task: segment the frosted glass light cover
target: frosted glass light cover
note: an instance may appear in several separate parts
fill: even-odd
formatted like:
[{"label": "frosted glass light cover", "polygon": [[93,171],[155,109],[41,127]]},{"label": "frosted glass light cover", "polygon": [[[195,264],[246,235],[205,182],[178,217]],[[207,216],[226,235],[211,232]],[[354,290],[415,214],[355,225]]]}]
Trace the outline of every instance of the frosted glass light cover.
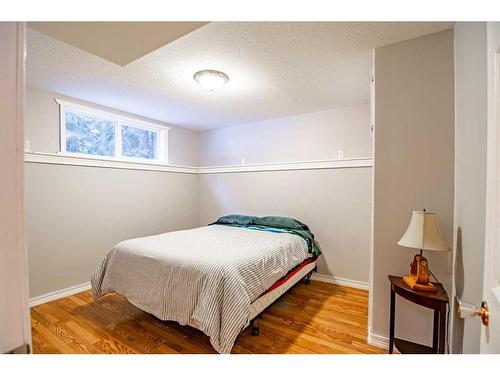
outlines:
[{"label": "frosted glass light cover", "polygon": [[216,91],[222,88],[229,80],[228,76],[224,73],[219,71],[213,70],[202,70],[204,71],[199,71],[194,74],[194,78],[197,83],[204,89],[208,91]]},{"label": "frosted glass light cover", "polygon": [[401,246],[426,250],[437,251],[448,251],[450,250],[443,238],[438,225],[436,215],[434,212],[420,211],[413,211],[410,223],[404,235],[398,243]]}]

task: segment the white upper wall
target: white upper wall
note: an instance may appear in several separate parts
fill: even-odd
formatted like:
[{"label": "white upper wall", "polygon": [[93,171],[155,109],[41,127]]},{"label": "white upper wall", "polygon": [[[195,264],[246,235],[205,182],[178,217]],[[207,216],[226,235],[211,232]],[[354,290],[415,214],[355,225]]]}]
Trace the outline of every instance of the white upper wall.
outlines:
[{"label": "white upper wall", "polygon": [[355,106],[293,116],[259,122],[227,127],[201,132],[199,137],[200,147],[200,159],[203,166],[232,165],[239,165],[244,157],[247,164],[253,164],[315,160],[338,159],[338,150],[343,150],[345,158],[362,157],[372,157],[372,143],[370,125],[370,110],[369,103]]},{"label": "white upper wall", "polygon": [[59,106],[53,98],[60,98],[97,108],[170,127],[169,134],[169,162],[173,165],[200,166],[239,165],[244,157],[247,164],[252,164],[317,160],[337,159],[339,150],[343,150],[345,158],[362,157],[372,157],[372,142],[370,126],[370,111],[369,104],[359,105],[247,124],[227,127],[199,132],[170,125],[118,110],[105,107],[55,93],[28,86],[26,90],[26,106],[25,139],[30,142],[32,152],[55,153],[59,151]]},{"label": "white upper wall", "polygon": [[168,147],[169,159],[169,163],[173,165],[198,166],[199,162],[198,143],[198,132],[164,123],[114,109],[109,108],[52,92],[42,90],[32,87],[26,87],[26,94],[25,127],[25,140],[30,142],[32,152],[38,152],[55,153],[60,151],[59,140],[59,105],[55,102],[54,98],[59,98],[119,114],[169,127],[169,142]]}]

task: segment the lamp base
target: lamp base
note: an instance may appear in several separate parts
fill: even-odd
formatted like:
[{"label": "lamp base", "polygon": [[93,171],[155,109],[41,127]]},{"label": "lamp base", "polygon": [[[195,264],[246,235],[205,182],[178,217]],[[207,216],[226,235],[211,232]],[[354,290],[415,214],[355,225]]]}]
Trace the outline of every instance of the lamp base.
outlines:
[{"label": "lamp base", "polygon": [[407,277],[403,277],[404,282],[412,289],[415,290],[430,291],[435,291],[438,289],[430,282],[426,284],[419,283],[414,279],[410,276],[405,276]]},{"label": "lamp base", "polygon": [[430,273],[428,267],[428,263],[427,259],[422,256],[422,249],[420,254],[416,254],[410,266],[410,271],[409,275],[403,278],[406,284],[411,288],[415,290],[430,291],[436,291],[437,289],[434,285],[430,283]]}]

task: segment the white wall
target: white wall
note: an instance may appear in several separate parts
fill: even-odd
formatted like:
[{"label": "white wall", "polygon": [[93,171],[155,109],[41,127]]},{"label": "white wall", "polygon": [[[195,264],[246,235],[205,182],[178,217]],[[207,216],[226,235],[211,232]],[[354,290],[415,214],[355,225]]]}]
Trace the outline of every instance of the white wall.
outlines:
[{"label": "white wall", "polygon": [[[454,142],[454,100],[453,31],[449,30],[378,48],[375,51],[375,116],[374,171],[373,276],[369,310],[369,324],[374,335],[388,336],[390,285],[387,275],[404,275],[408,273],[410,261],[418,250],[400,247],[396,243],[402,236],[409,222],[412,210],[425,208],[436,212],[441,230],[447,243],[451,246],[453,238]],[[408,302],[398,301],[396,307],[396,336],[429,345],[432,341],[432,312]],[[442,282],[447,290],[451,292],[451,254],[425,252],[431,269]]]},{"label": "white wall", "polygon": [[370,136],[370,114],[369,103],[356,106],[341,108],[325,111],[294,116],[248,124],[233,126],[206,131],[200,133],[200,158],[202,165],[208,166],[229,165],[240,165],[242,158],[246,158],[246,164],[270,163],[309,160],[337,159],[339,150],[344,150],[344,158],[361,157],[371,157],[372,143]]},{"label": "white wall", "polygon": [[[454,33],[455,61],[455,194],[454,213],[455,217],[454,230],[455,239],[454,256],[454,294],[460,299],[479,306],[482,300],[483,290],[484,241],[486,210],[486,156],[487,124],[487,59],[486,51],[487,31],[485,22],[460,22],[455,25]],[[481,324],[479,319],[462,320],[456,317],[456,304],[453,297],[452,353],[479,353]]]},{"label": "white wall", "polygon": [[[200,225],[205,225],[222,215],[233,213],[249,214],[258,216],[277,215],[294,217],[308,224],[321,245],[324,255],[319,262],[319,274],[366,283],[368,282],[371,217],[371,167],[358,168],[230,173],[200,176]],[[238,165],[245,156],[247,164],[271,163],[329,159],[337,159],[337,150],[344,150],[344,157],[371,157],[370,118],[369,104],[343,108],[267,121],[206,131],[200,134],[201,159],[205,165]]]},{"label": "white wall", "polygon": [[58,98],[89,106],[138,119],[170,127],[169,134],[168,155],[169,153],[169,163],[173,165],[198,166],[199,162],[198,132],[178,127],[132,114],[90,103],[74,98],[67,97],[59,94],[32,87],[27,87],[26,94],[26,111],[25,140],[30,141],[32,152],[56,153],[60,151],[59,142],[59,106],[53,99]]}]

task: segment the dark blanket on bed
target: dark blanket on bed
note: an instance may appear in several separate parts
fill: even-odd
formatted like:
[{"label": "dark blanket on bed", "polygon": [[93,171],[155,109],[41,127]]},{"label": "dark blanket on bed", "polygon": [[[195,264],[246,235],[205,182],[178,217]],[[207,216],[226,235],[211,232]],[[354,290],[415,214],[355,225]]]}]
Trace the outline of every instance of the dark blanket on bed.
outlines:
[{"label": "dark blanket on bed", "polygon": [[308,246],[309,251],[312,255],[317,256],[321,254],[320,247],[314,238],[314,234],[310,231],[307,225],[295,219],[287,217],[271,216],[261,217],[241,215],[227,215],[220,218],[215,222],[208,225],[224,225],[242,227],[250,229],[274,232],[288,233],[296,235],[304,239]]}]

